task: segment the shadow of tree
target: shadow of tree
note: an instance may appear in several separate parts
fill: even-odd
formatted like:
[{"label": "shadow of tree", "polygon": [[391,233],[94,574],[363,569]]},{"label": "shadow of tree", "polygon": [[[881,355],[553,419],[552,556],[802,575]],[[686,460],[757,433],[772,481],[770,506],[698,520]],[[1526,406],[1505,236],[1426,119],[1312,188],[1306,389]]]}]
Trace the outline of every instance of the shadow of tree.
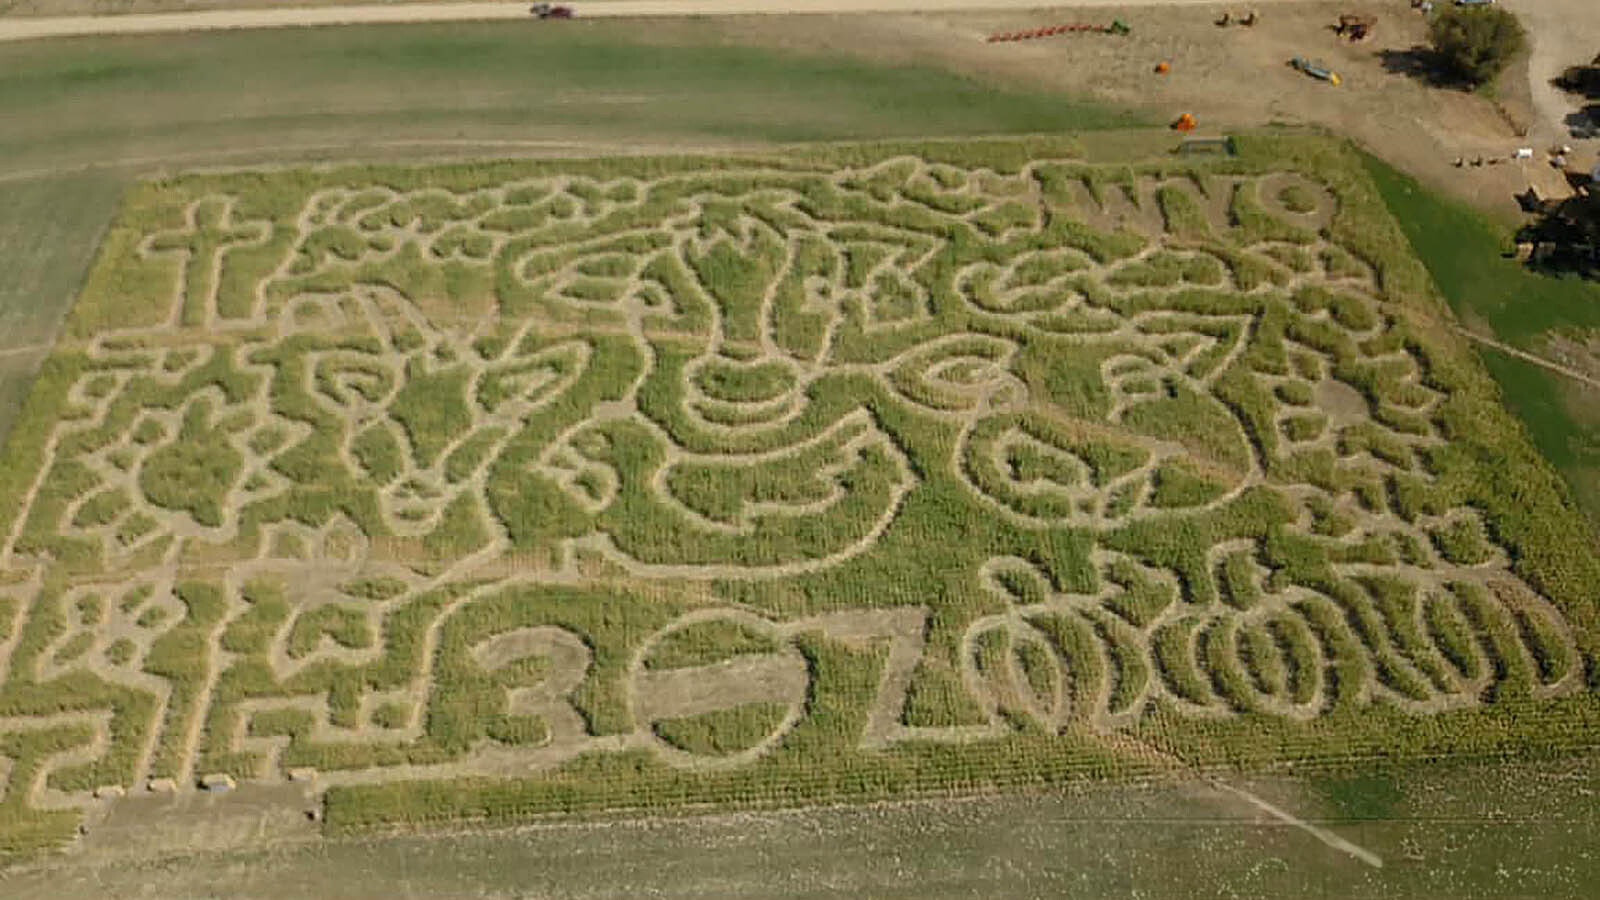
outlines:
[{"label": "shadow of tree", "polygon": [[1555,87],[1566,92],[1579,95],[1590,100],[1600,100],[1600,59],[1595,64],[1586,66],[1574,66],[1567,69],[1558,77],[1551,79],[1550,84]]},{"label": "shadow of tree", "polygon": [[1382,49],[1375,54],[1386,71],[1392,74],[1397,74],[1416,79],[1431,87],[1470,90],[1471,86],[1460,78],[1435,50],[1424,45],[1414,45],[1406,50]]},{"label": "shadow of tree", "polygon": [[1585,106],[1580,110],[1569,114],[1563,119],[1563,123],[1573,138],[1589,138],[1600,137],[1600,103],[1592,103]]}]

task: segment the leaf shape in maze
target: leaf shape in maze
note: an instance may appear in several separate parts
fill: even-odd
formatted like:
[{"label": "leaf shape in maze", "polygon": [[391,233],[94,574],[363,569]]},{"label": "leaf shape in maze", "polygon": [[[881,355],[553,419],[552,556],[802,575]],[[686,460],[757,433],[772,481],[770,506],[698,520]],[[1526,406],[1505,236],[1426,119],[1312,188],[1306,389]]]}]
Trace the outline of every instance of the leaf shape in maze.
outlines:
[{"label": "leaf shape in maze", "polygon": [[1070,675],[1074,715],[1098,730],[1115,730],[1138,718],[1155,687],[1146,638],[1125,622],[1107,614],[1086,610],[1050,609],[1031,615],[1030,620],[1058,649]]},{"label": "leaf shape in maze", "polygon": [[544,258],[537,255],[528,258],[522,269],[523,278],[538,278],[549,266],[560,266],[551,277],[546,291],[549,298],[579,306],[599,306],[621,308],[632,302],[648,309],[665,310],[670,301],[647,275],[657,257],[644,253],[628,252],[632,249],[611,249],[611,241],[581,252],[563,264],[564,253],[560,250],[550,251]]},{"label": "leaf shape in maze", "polygon": [[1050,602],[1056,592],[1056,588],[1046,574],[1035,565],[1018,557],[997,557],[986,562],[980,570],[981,583],[985,589],[1008,602],[1020,605],[1038,605]]},{"label": "leaf shape in maze", "polygon": [[802,374],[797,366],[785,359],[767,357],[743,360],[720,356],[700,356],[685,366],[684,376],[689,392],[689,408],[703,421],[715,426],[736,427],[780,424],[795,415],[806,403]]},{"label": "leaf shape in maze", "polygon": [[968,484],[982,496],[1019,515],[1042,521],[1090,523],[1105,515],[1116,491],[1131,479],[1145,477],[1139,474],[1149,459],[1149,451],[1124,439],[1077,430],[1072,425],[1035,415],[1000,415],[982,419],[964,435],[959,467]]},{"label": "leaf shape in maze", "polygon": [[400,374],[389,361],[373,355],[350,352],[335,352],[314,355],[314,378],[319,397],[332,405],[334,410],[360,416],[366,411],[382,407],[393,394],[401,381]]},{"label": "leaf shape in maze", "polygon": [[923,169],[924,163],[919,158],[899,157],[878,163],[868,168],[847,171],[836,177],[838,184],[848,190],[862,192],[880,202],[890,202],[906,186],[909,181]]},{"label": "leaf shape in maze", "polygon": [[554,443],[543,455],[535,469],[542,475],[553,480],[562,491],[582,508],[591,514],[598,513],[613,503],[622,483],[614,466],[605,460],[610,439],[600,430],[581,430],[565,439]]},{"label": "leaf shape in maze", "polygon": [[478,405],[490,413],[521,417],[548,402],[571,386],[589,365],[593,350],[589,343],[582,341],[569,341],[526,354],[520,353],[487,368],[477,380],[475,392]]},{"label": "leaf shape in maze", "polygon": [[1322,683],[1322,651],[1313,632],[1300,617],[1287,610],[1219,617],[1206,630],[1204,663],[1214,675],[1213,681],[1230,703],[1240,710],[1266,712],[1291,718],[1308,719],[1320,714],[1323,706]]},{"label": "leaf shape in maze", "polygon": [[[1149,699],[1164,694],[1163,682],[1156,678],[1150,643],[1152,623],[1165,622],[1162,611],[1171,604],[1176,590],[1130,560],[1114,557],[1101,561],[1108,570],[1103,587],[1097,594],[1061,593],[1036,565],[1018,558],[991,559],[982,569],[985,588],[1015,605],[1010,614],[976,620],[969,628],[965,643],[968,666],[990,671],[971,675],[981,680],[1002,677],[988,688],[992,710],[998,715],[1009,702],[1014,712],[1052,729],[1073,720],[1099,730],[1114,730],[1139,717]],[[1008,670],[999,663],[1012,643],[1031,660],[1013,662]],[[1136,603],[1146,603],[1143,616],[1127,615]],[[1154,602],[1132,599],[1138,591]],[[1040,651],[1050,651],[1048,664]],[[994,657],[985,663],[980,660],[984,654]]]},{"label": "leaf shape in maze", "polygon": [[887,439],[870,424],[856,418],[806,444],[766,456],[728,462],[703,460],[681,462],[667,467],[664,482],[667,492],[677,501],[707,519],[723,525],[747,528],[757,519],[778,516],[798,517],[820,513],[840,502],[850,487],[848,473],[865,462],[864,455],[874,448],[888,449]]},{"label": "leaf shape in maze", "polygon": [[202,400],[192,403],[186,411],[177,439],[161,447],[147,457],[140,471],[139,487],[147,500],[158,507],[186,513],[201,525],[212,528],[221,527],[227,514],[228,497],[246,464],[244,457],[212,419],[210,405]]},{"label": "leaf shape in maze", "polygon": [[964,299],[975,307],[986,312],[1028,316],[1078,306],[1084,295],[1078,274],[1093,267],[1093,261],[1079,251],[1068,249],[1023,253],[1002,267],[991,263],[976,263],[956,275],[955,282]]},{"label": "leaf shape in maze", "polygon": [[986,409],[1000,409],[1021,404],[1027,399],[1027,387],[1009,370],[1016,351],[1016,345],[1006,340],[978,335],[959,335],[932,341],[902,356],[890,371],[889,382],[902,396],[914,403],[938,412],[965,413]]}]

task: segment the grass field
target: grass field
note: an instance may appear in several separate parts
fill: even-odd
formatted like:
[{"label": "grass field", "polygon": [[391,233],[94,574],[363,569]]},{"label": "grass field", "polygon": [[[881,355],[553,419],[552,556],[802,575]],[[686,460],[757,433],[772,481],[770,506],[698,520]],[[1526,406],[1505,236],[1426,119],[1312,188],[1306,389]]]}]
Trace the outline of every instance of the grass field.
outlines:
[{"label": "grass field", "polygon": [[0,246],[3,260],[0,264],[0,442],[9,432],[11,422],[31,386],[35,372],[53,344],[62,319],[79,288],[100,237],[127,183],[115,177],[91,176],[0,183]]},{"label": "grass field", "polygon": [[[1363,159],[1387,205],[1457,316],[1469,323],[1484,323],[1500,340],[1536,353],[1547,352],[1540,343],[1555,335],[1584,336],[1600,328],[1600,285],[1574,278],[1558,278],[1534,274],[1503,255],[1508,237],[1505,230],[1472,209],[1422,189],[1415,181],[1369,156]],[[1600,524],[1600,400],[1593,389],[1502,353],[1487,349],[1483,355],[1507,402],[1525,424],[1537,447],[1565,477],[1591,521]]]},{"label": "grass field", "polygon": [[11,761],[0,830],[14,852],[63,839],[101,787],[172,778],[182,794],[211,774],[267,785],[310,767],[330,832],[465,819],[893,798],[1205,769],[1348,768],[1393,761],[1547,756],[1593,744],[1596,563],[1562,484],[1527,443],[1465,345],[1433,326],[1444,310],[1353,152],[1322,139],[1251,136],[1233,159],[1086,164],[1071,140],[825,146],[770,154],[199,174],[143,184],[124,202],[0,467],[7,675],[0,687],[0,746]]},{"label": "grass field", "polygon": [[0,157],[13,169],[48,168],[116,160],[183,161],[231,150],[266,155],[276,150],[362,148],[368,156],[397,141],[471,138],[578,144],[685,146],[763,142],[1061,131],[1149,122],[1144,118],[1041,92],[1020,91],[931,68],[878,66],[817,51],[780,53],[725,44],[715,24],[657,21],[642,29],[636,22],[572,22],[557,30],[490,24],[313,29],[122,39],[91,39],[0,46]]}]

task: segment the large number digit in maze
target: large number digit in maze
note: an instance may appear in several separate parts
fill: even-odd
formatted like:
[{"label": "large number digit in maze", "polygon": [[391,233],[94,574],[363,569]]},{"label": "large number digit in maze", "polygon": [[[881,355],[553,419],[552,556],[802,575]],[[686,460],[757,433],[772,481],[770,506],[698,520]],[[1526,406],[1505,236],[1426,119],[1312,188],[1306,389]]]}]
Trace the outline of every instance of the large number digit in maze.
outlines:
[{"label": "large number digit in maze", "polygon": [[164,313],[103,330],[57,356],[71,376],[4,545],[0,606],[0,749],[8,802],[46,809],[82,805],[97,787],[225,773],[252,780],[314,766],[323,782],[546,773],[588,753],[640,753],[669,769],[719,771],[786,754],[889,752],[906,742],[973,744],[1019,731],[1115,735],[1157,709],[1184,717],[1313,720],[1341,707],[1383,704],[1420,717],[1513,693],[1540,699],[1581,688],[1583,657],[1562,609],[1530,584],[1458,486],[1462,466],[1437,418],[1454,388],[1436,377],[1370,263],[1331,237],[1341,198],[1318,180],[1291,173],[1110,178],[1072,161],[1035,161],[1014,175],[899,158],[838,172],[718,169],[644,179],[551,175],[463,190],[327,182],[286,215],[212,183],[163,214],[171,226],[122,243],[101,263],[171,292]]}]

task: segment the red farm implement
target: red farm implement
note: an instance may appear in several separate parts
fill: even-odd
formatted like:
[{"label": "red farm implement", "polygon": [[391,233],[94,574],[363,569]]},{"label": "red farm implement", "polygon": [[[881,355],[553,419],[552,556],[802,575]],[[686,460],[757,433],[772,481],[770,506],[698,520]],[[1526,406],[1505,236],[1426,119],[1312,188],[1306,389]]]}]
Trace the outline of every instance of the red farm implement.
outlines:
[{"label": "red farm implement", "polygon": [[1127,24],[1118,18],[1109,25],[1089,24],[1062,24],[1015,32],[998,32],[990,35],[987,39],[989,43],[1023,41],[1076,33],[1093,33],[1113,35],[1127,35],[1132,31]]}]

